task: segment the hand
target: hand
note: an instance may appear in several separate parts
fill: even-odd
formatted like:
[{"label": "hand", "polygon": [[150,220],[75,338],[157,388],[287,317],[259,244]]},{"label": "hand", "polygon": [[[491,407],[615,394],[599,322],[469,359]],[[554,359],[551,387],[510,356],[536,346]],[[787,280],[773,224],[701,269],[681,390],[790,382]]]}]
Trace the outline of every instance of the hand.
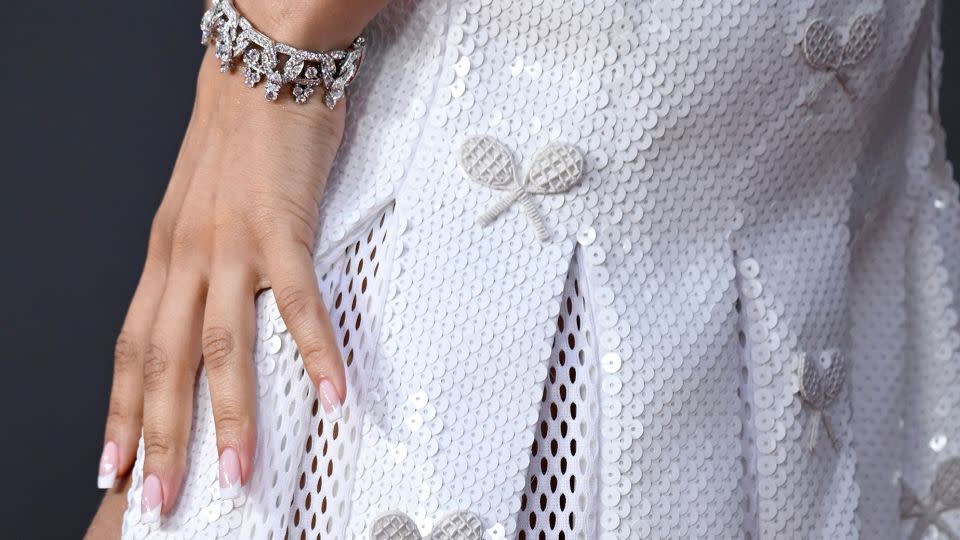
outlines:
[{"label": "hand", "polygon": [[324,184],[342,137],[345,103],[330,112],[318,96],[303,105],[295,104],[286,91],[276,103],[265,102],[262,91],[246,88],[238,75],[222,75],[210,50],[200,69],[196,102],[167,191],[153,222],[145,265],[116,346],[114,375],[99,483],[104,487],[132,469],[142,422],[145,447],[143,504],[144,521],[154,520],[174,506],[182,482],[193,408],[192,397],[201,357],[208,376],[220,461],[221,494],[231,498],[250,475],[256,445],[254,368],[252,358],[255,335],[255,294],[272,287],[282,316],[297,343],[307,371],[329,418],[335,421],[347,391],[343,366],[328,314],[320,294],[311,256]]}]

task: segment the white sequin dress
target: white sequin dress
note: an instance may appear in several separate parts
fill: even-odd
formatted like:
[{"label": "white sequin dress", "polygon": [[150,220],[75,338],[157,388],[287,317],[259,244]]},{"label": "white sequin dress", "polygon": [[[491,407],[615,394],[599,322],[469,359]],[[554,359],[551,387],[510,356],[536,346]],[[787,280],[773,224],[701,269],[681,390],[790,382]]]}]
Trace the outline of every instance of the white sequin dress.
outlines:
[{"label": "white sequin dress", "polygon": [[[258,300],[258,452],[253,475],[239,500],[219,501],[215,438],[206,379],[199,379],[188,472],[179,506],[158,525],[138,524],[142,476],[138,462],[124,523],[124,538],[354,539],[423,538],[597,539],[684,538],[820,539],[957,538],[960,531],[960,197],[945,159],[937,111],[940,59],[936,0],[395,0],[370,28],[369,58],[351,94],[347,134],[325,197],[316,266],[346,360],[350,391],[343,420],[323,423],[313,389],[269,291]],[[536,153],[552,143],[582,154],[582,171],[544,161]],[[523,183],[526,178],[571,173],[570,184],[546,194]],[[461,161],[479,140],[489,145],[476,178]],[[478,518],[480,525],[451,534],[449,513]],[[483,227],[476,220],[507,194],[504,210]],[[508,192],[493,181],[515,170]]]}]

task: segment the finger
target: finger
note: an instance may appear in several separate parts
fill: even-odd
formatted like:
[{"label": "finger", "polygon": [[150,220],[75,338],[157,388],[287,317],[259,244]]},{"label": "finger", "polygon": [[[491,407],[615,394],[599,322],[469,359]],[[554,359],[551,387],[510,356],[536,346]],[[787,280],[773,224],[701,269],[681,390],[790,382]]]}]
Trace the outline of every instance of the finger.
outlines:
[{"label": "finger", "polygon": [[171,230],[190,183],[190,171],[194,168],[197,158],[197,148],[204,148],[205,130],[197,129],[192,122],[187,129],[173,173],[151,227],[146,263],[115,347],[112,388],[103,448],[98,471],[98,487],[105,489],[113,486],[117,477],[128,474],[134,462],[142,424],[143,402],[143,364],[151,333],[153,321],[163,293],[169,259]]},{"label": "finger", "polygon": [[153,318],[163,291],[163,270],[157,265],[148,262],[133,297],[115,348],[112,387],[104,439],[104,446],[99,465],[97,484],[100,489],[113,488],[117,478],[128,474],[135,460],[141,425],[143,408],[142,370],[143,356],[149,339]]},{"label": "finger", "polygon": [[314,384],[326,417],[330,421],[337,421],[342,415],[342,403],[346,396],[345,371],[328,312],[322,300],[310,252],[305,246],[292,242],[267,253],[267,268],[270,282],[274,292],[281,315],[296,341],[306,370]]},{"label": "finger", "polygon": [[239,496],[241,487],[249,477],[256,445],[255,408],[255,375],[252,357],[255,332],[255,311],[254,298],[255,276],[243,267],[223,265],[214,268],[207,298],[202,341],[203,360],[209,384],[218,447],[220,496],[229,500]]},{"label": "finger", "polygon": [[159,519],[160,514],[169,512],[177,498],[185,470],[186,452],[192,418],[192,401],[197,369],[200,358],[200,339],[204,297],[203,282],[195,272],[172,271],[159,306],[144,363],[144,407],[143,432],[145,453],[143,473],[144,477],[143,495],[141,503],[142,521],[148,523]]}]

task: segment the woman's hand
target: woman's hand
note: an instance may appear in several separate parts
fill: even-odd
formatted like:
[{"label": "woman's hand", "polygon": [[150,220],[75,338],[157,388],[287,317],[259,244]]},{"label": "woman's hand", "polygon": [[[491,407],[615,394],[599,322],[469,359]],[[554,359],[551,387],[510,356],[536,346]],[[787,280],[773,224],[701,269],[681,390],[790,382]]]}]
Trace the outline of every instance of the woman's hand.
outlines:
[{"label": "woman's hand", "polygon": [[255,374],[252,358],[255,335],[255,293],[272,287],[282,316],[291,331],[327,416],[335,421],[347,391],[342,364],[329,317],[320,294],[311,256],[325,181],[342,136],[345,103],[330,112],[318,96],[303,105],[295,104],[286,91],[276,103],[265,102],[262,91],[245,88],[239,75],[220,75],[215,57],[208,51],[200,71],[195,107],[167,190],[154,220],[144,269],[117,342],[113,385],[98,484],[106,488],[132,468],[142,424],[145,448],[142,520],[153,521],[173,507],[183,479],[197,371],[202,360],[208,376],[219,453],[221,495],[234,498],[250,474],[257,439],[255,423]]}]

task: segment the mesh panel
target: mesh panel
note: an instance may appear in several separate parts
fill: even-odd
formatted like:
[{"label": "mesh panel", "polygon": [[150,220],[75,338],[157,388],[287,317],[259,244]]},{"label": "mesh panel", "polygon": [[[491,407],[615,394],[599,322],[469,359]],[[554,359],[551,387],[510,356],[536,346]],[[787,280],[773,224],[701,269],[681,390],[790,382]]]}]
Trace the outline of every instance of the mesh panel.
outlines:
[{"label": "mesh panel", "polygon": [[322,407],[314,397],[300,472],[291,504],[291,518],[287,533],[288,539],[337,539],[346,537],[343,530],[349,521],[352,486],[355,473],[355,459],[359,451],[365,390],[361,383],[371,378],[367,374],[373,367],[380,305],[386,271],[380,266],[387,250],[388,230],[392,209],[387,209],[376,220],[363,238],[348,248],[344,263],[340,269],[324,276],[322,283],[345,363],[348,381],[348,393],[343,409],[343,418],[335,423],[324,421]]},{"label": "mesh panel", "polygon": [[565,540],[594,538],[596,483],[594,468],[597,454],[600,417],[596,383],[598,379],[596,354],[587,314],[588,310],[582,285],[578,278],[578,267],[575,261],[568,276],[558,321],[539,420],[536,431],[518,525],[520,540]]}]

